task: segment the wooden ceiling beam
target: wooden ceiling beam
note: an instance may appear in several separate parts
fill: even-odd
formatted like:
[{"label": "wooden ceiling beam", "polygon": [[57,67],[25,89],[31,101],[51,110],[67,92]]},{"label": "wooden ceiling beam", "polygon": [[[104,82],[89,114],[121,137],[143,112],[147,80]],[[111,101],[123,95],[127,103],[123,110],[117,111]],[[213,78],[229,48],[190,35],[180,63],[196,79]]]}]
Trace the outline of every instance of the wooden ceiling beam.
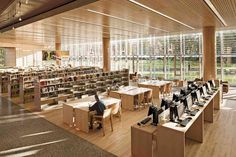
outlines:
[{"label": "wooden ceiling beam", "polygon": [[62,13],[67,11],[81,7],[97,1],[99,0],[76,0],[74,1],[69,3],[55,8],[45,12],[39,14],[23,20],[16,23],[5,26],[1,28],[0,27],[0,32],[2,33],[11,30],[13,27],[16,28],[32,23],[49,17]]}]

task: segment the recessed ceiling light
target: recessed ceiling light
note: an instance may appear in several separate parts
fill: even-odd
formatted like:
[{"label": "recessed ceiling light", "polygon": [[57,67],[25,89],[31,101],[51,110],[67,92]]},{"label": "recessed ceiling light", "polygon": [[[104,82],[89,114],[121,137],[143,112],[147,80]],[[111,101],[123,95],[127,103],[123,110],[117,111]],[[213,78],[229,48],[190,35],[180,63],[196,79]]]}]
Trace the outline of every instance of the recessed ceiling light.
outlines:
[{"label": "recessed ceiling light", "polygon": [[195,29],[195,28],[186,24],[182,22],[167,15],[151,8],[145,5],[134,0],[128,0],[131,2],[148,10],[156,13],[162,16],[178,23],[187,27],[191,29]]},{"label": "recessed ceiling light", "polygon": [[147,27],[161,31],[165,32],[169,32],[169,31],[158,28],[151,26],[140,23],[126,19],[111,15],[104,13],[89,9],[87,9],[87,11],[98,14],[105,16],[106,16],[120,20],[128,22],[139,25]]},{"label": "recessed ceiling light", "polygon": [[19,21],[22,21],[22,19],[23,18],[19,17]]},{"label": "recessed ceiling light", "polygon": [[216,16],[221,23],[225,26],[227,26],[226,22],[224,20],[217,10],[214,6],[210,0],[204,0],[204,1],[207,5],[212,11]]}]

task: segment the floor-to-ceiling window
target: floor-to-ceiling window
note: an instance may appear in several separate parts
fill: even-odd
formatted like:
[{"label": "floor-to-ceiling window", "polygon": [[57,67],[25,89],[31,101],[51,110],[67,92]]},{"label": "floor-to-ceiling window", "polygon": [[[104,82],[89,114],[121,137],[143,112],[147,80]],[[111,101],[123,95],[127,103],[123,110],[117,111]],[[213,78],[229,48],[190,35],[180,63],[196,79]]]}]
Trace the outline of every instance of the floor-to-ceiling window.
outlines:
[{"label": "floor-to-ceiling window", "polygon": [[228,30],[226,31],[220,31],[216,33],[216,39],[217,45],[216,43],[217,59],[217,77],[221,79],[227,81],[232,85],[236,85],[236,30]]},{"label": "floor-to-ceiling window", "polygon": [[96,40],[88,41],[90,40],[77,41],[73,41],[73,42],[65,40],[65,41],[62,42],[61,49],[64,51],[69,51],[70,57],[68,62],[73,65],[76,66],[93,66],[102,67],[103,65],[103,55],[102,44],[101,40]]},{"label": "floor-to-ceiling window", "polygon": [[183,56],[183,72],[184,78],[188,80],[192,80],[198,77],[201,77],[202,67],[202,37],[200,33],[196,33],[198,34],[193,34],[183,35],[183,52],[182,50]]},{"label": "floor-to-ceiling window", "polygon": [[201,72],[202,66],[201,61],[202,63],[202,36],[199,32],[194,34],[178,35],[155,37],[147,37],[123,40],[119,39],[115,39],[111,41],[110,49],[111,49],[111,70],[117,70],[121,68],[129,68],[131,72],[138,72],[144,76],[148,76],[154,78],[162,77],[166,79],[177,79],[175,78],[184,79],[193,79],[202,76]]}]

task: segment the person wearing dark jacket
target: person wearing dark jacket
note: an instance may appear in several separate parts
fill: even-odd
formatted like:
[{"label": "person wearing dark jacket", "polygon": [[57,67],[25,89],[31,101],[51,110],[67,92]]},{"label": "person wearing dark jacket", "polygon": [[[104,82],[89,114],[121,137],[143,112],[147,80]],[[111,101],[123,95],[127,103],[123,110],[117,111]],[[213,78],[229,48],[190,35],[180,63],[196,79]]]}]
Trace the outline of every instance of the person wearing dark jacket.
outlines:
[{"label": "person wearing dark jacket", "polygon": [[[95,96],[96,103],[94,104],[95,105],[89,106],[89,111],[93,111],[97,112],[94,114],[101,116],[103,115],[104,111],[106,108],[104,104],[99,98],[97,94]],[[93,123],[93,117],[91,114],[90,124],[90,128],[92,129]],[[100,123],[98,129],[101,129],[102,127],[102,126]]]}]

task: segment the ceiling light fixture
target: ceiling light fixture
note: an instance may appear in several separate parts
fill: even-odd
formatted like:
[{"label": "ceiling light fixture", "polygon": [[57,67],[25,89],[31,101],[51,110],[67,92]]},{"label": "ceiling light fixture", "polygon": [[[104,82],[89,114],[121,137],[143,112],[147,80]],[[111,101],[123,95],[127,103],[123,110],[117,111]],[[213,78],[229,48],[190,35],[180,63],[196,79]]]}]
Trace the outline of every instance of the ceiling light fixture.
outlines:
[{"label": "ceiling light fixture", "polygon": [[106,16],[120,20],[128,22],[139,25],[147,27],[161,31],[165,32],[169,32],[169,31],[158,28],[151,26],[140,23],[126,19],[111,15],[104,13],[89,9],[87,9],[87,11],[98,14],[105,16]]},{"label": "ceiling light fixture", "polygon": [[115,29],[123,31],[125,31],[133,33],[138,33],[140,32],[125,30],[127,29],[122,29],[110,26],[101,24],[97,24],[89,22],[79,20],[75,19],[68,18],[66,17],[62,17],[62,19],[72,21],[83,23],[97,26],[109,28]]},{"label": "ceiling light fixture", "polygon": [[19,21],[22,21],[22,19],[23,18],[19,17]]},{"label": "ceiling light fixture", "polygon": [[216,16],[221,23],[225,26],[227,26],[226,22],[224,20],[217,10],[214,6],[210,0],[204,0],[204,1],[206,4]]},{"label": "ceiling light fixture", "polygon": [[162,16],[178,23],[187,27],[191,29],[195,29],[195,28],[186,24],[182,22],[167,15],[162,13],[147,6],[143,4],[138,2],[135,0],[128,0],[131,2],[148,10],[156,13]]}]

